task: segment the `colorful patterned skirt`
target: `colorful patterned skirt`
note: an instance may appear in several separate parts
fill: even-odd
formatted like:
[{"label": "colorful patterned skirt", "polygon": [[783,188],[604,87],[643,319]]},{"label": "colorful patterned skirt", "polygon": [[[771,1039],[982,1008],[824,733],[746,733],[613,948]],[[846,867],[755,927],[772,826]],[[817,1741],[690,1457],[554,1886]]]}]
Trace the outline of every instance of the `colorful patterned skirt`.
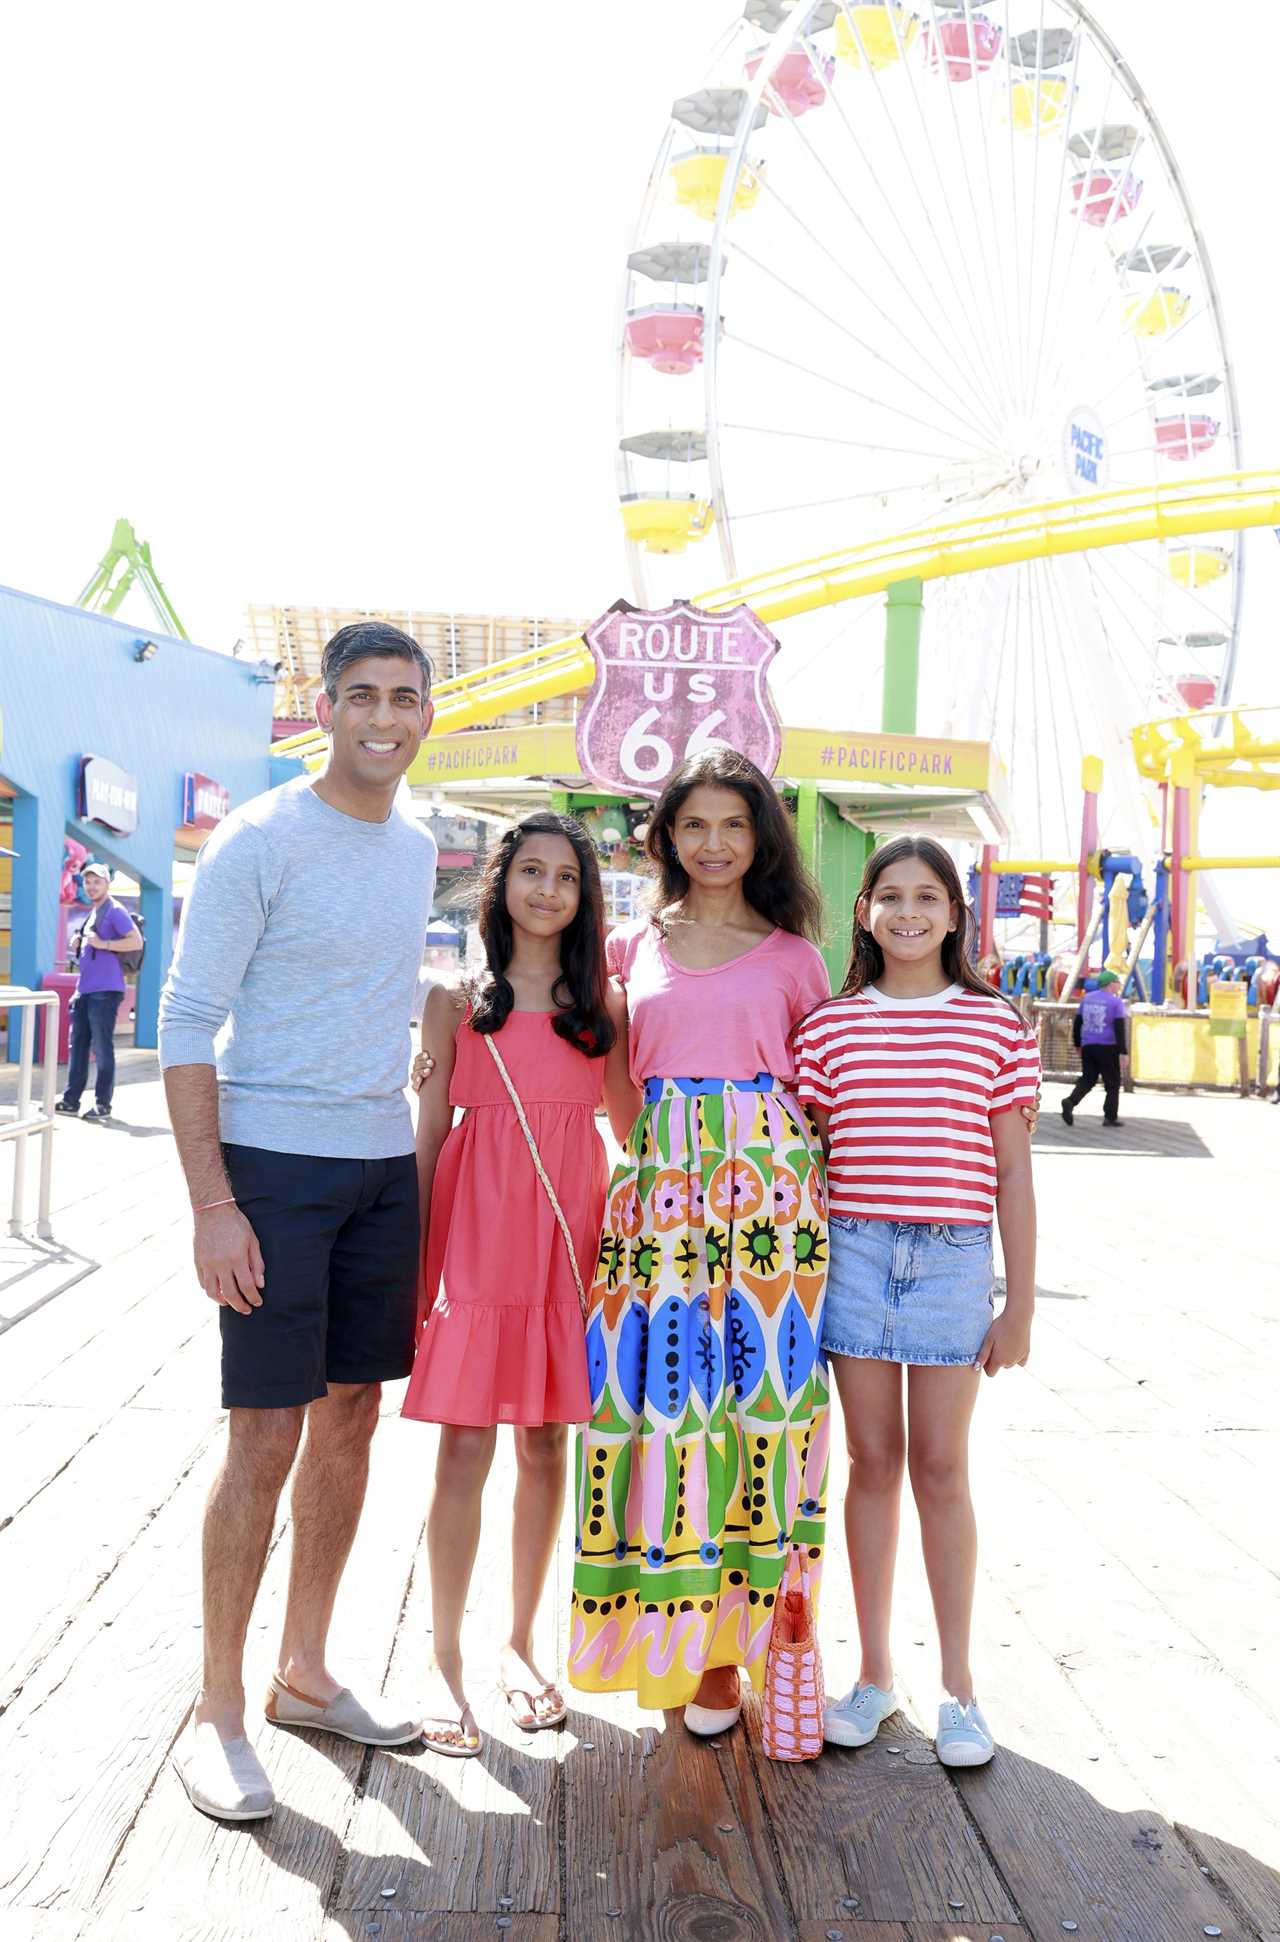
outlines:
[{"label": "colorful patterned skirt", "polygon": [[810,1546],[811,1578],[821,1569],[828,1453],[828,1384],[819,1339],[828,1250],[821,1147],[795,1096],[762,1074],[755,1081],[652,1079],[610,1188],[586,1337],[593,1415],[577,1447],[577,1531],[569,1670],[573,1685],[587,1691],[635,1690],[644,1706],[663,1709],[689,1702],[707,1668],[740,1664],[760,1690],[772,1618],[796,1541]]}]

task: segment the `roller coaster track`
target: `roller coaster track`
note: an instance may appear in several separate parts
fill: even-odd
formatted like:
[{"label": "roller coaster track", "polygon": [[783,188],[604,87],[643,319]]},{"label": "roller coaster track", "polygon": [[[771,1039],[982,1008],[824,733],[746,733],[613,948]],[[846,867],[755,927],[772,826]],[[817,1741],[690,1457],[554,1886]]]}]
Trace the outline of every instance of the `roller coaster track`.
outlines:
[{"label": "roller coaster track", "polygon": [[[902,579],[936,580],[1018,563],[1152,540],[1168,540],[1259,526],[1280,527],[1280,469],[1231,472],[1184,483],[1114,490],[994,512],[943,525],[923,527],[718,586],[695,597],[696,605],[716,612],[744,602],[767,624],[882,591]],[[435,684],[435,735],[457,732],[592,685],[595,665],[582,637],[570,637]],[[316,730],[274,744],[273,753],[313,758],[323,750],[323,739]]]}]

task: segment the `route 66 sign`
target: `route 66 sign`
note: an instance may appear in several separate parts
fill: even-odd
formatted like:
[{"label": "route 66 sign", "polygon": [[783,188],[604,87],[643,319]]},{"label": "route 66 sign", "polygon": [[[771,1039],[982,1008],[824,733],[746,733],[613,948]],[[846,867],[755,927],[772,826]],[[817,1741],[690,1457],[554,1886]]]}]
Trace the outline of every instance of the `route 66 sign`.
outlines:
[{"label": "route 66 sign", "polygon": [[577,726],[577,755],[583,775],[611,791],[657,797],[674,769],[712,741],[726,743],[752,760],[767,775],[773,774],[781,749],[780,725],[765,681],[767,668],[780,643],[745,604],[714,614],[680,601],[662,610],[644,611],[621,599],[584,632],[596,666],[595,685]]}]

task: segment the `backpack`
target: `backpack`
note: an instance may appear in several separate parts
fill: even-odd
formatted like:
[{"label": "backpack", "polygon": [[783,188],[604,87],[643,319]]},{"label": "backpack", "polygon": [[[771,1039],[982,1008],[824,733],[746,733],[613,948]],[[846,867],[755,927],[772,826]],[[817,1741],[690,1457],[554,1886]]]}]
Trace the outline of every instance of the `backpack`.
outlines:
[{"label": "backpack", "polygon": [[[145,954],[145,935],[142,944],[138,949],[115,954],[125,977],[136,977],[141,967]],[[80,937],[82,950],[85,943],[92,943],[96,916],[95,911],[81,928]],[[144,920],[140,912],[130,919],[140,934],[144,933]]]}]

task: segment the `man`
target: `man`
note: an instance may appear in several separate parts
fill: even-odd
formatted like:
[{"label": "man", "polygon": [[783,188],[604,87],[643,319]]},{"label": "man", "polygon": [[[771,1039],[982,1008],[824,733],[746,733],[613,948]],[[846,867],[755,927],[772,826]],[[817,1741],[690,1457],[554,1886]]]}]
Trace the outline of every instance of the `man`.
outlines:
[{"label": "man", "polygon": [[412,1363],[420,1229],[413,1130],[404,1090],[410,1051],[407,1027],[434,887],[436,848],[430,835],[395,806],[397,788],[430,726],[429,665],[418,644],[395,628],[372,620],[341,629],[325,647],[316,715],[331,744],[323,775],[291,782],[232,813],[203,847],[161,1009],[160,1054],[170,1115],[193,1207],[195,1271],[207,1295],[221,1306],[223,1404],[229,1411],[228,1455],[210,1494],[204,1525],[204,1675],[190,1726],[173,1756],[193,1804],[219,1818],[242,1821],[271,1813],[274,1793],[244,1729],[243,1646],[282,1487],[301,1444],[292,1491],[293,1555],[279,1661],[266,1701],[269,1722],[332,1731],[369,1744],[397,1745],[418,1737],[418,1721],[364,1704],[330,1675],[324,1654],[333,1604],[363,1503],[382,1382],[406,1376]]},{"label": "man", "polygon": [[114,1034],[118,1010],[126,988],[120,956],[143,949],[143,938],[128,913],[110,895],[111,870],[106,864],[90,858],[82,867],[81,879],[92,909],[78,935],[79,975],[76,994],[72,1002],[70,1048],[66,1090],[55,1110],[78,1117],[82,1095],[87,1083],[91,1050],[96,1062],[95,1103],[84,1116],[87,1121],[106,1122],[111,1120],[115,1070]]},{"label": "man", "polygon": [[1119,1126],[1118,1108],[1121,1079],[1120,1057],[1128,1052],[1126,1008],[1119,991],[1114,989],[1121,981],[1116,973],[1104,968],[1097,980],[1097,988],[1084,993],[1073,1026],[1073,1042],[1081,1051],[1082,1076],[1060,1107],[1067,1126],[1072,1125],[1075,1106],[1101,1081],[1104,1088],[1103,1125]]}]

